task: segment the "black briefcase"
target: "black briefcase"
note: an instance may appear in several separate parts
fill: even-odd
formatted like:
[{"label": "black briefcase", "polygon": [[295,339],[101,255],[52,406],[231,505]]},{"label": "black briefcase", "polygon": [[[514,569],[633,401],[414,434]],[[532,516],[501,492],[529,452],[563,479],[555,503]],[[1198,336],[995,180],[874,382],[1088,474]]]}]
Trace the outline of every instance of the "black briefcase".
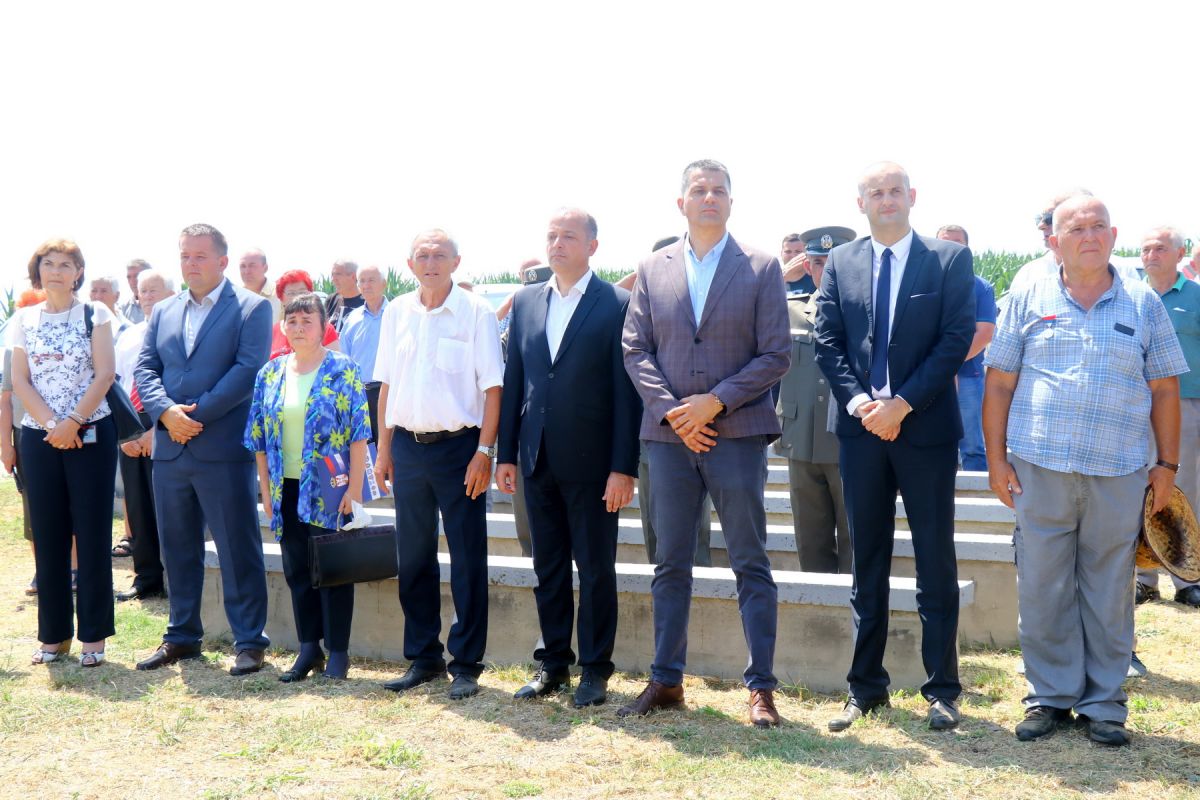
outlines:
[{"label": "black briefcase", "polygon": [[345,530],[312,536],[308,539],[312,588],[327,588],[346,584],[376,581],[395,577],[398,572],[395,527],[390,525],[372,525],[359,529]]}]

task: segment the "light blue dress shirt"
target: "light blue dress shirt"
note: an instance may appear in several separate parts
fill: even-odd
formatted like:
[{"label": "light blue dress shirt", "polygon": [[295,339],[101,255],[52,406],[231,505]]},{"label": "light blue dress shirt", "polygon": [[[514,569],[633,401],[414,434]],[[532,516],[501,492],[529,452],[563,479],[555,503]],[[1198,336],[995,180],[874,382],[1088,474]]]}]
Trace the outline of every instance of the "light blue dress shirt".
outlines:
[{"label": "light blue dress shirt", "polygon": [[698,259],[692,248],[689,236],[685,248],[685,269],[688,288],[697,326],[701,324],[701,318],[714,275],[728,240],[729,236],[727,231],[720,240],[702,259]]},{"label": "light blue dress shirt", "polygon": [[380,335],[382,317],[388,302],[385,297],[377,313],[372,314],[365,304],[353,310],[345,317],[339,337],[342,349],[359,367],[362,375],[367,376],[368,380],[373,376]]}]

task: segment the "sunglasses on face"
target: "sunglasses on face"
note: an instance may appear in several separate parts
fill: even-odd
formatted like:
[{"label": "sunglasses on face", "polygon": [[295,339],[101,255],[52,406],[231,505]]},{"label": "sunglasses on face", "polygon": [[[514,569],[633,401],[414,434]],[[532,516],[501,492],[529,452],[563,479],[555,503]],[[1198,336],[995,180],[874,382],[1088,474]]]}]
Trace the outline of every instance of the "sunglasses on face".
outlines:
[{"label": "sunglasses on face", "polygon": [[1045,211],[1035,216],[1035,225],[1039,227],[1052,225],[1053,215],[1053,211]]}]

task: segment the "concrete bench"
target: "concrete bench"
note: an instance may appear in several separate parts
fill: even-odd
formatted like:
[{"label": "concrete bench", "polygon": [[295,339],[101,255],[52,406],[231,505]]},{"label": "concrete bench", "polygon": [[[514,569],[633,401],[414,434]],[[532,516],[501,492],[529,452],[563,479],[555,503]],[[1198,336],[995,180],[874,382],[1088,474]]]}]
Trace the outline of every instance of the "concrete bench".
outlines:
[{"label": "concrete bench", "polygon": [[[775,670],[780,680],[820,691],[843,691],[852,649],[852,623],[849,608],[851,577],[780,571],[774,573],[779,592],[779,619]],[[747,657],[737,604],[734,577],[729,568],[696,568],[689,628],[688,673],[732,680],[740,679]],[[530,558],[493,555],[489,557],[489,630],[486,661],[502,664],[529,663],[539,632],[532,589],[536,581]],[[654,568],[644,564],[618,564],[619,616],[615,661],[619,670],[647,673],[654,653],[650,587]],[[398,601],[395,579],[357,586],[351,649],[353,654],[402,662],[403,619]],[[920,653],[920,623],[916,613],[914,579],[894,576],[891,582],[891,611],[887,663],[894,688],[917,688],[924,679]],[[275,644],[294,649],[298,644],[278,544],[264,543],[269,595],[268,633]],[[202,615],[208,635],[230,635],[222,606],[218,559],[213,543],[206,543],[206,576]],[[443,636],[454,617],[449,588],[449,556],[438,554],[441,567]],[[975,600],[975,583],[963,579],[959,584],[961,606],[968,609]]]}]

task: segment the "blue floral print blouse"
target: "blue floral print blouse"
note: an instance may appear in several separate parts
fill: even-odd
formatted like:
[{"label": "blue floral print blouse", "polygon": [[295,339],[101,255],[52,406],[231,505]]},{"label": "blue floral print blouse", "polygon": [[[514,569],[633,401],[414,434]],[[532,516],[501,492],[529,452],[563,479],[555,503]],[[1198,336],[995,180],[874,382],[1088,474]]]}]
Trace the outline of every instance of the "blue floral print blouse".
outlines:
[{"label": "blue floral print blouse", "polygon": [[[306,523],[332,530],[338,527],[338,507],[327,508],[320,495],[317,462],[326,456],[341,454],[348,458],[351,443],[369,439],[371,433],[364,385],[357,365],[346,354],[328,350],[317,370],[305,407],[304,428],[304,460],[299,485],[298,518]],[[282,429],[285,373],[289,355],[282,355],[266,363],[256,377],[251,407],[244,435],[244,446],[251,451],[265,453],[268,466],[272,511],[271,529],[279,539],[282,524],[280,511],[283,477]]]}]

